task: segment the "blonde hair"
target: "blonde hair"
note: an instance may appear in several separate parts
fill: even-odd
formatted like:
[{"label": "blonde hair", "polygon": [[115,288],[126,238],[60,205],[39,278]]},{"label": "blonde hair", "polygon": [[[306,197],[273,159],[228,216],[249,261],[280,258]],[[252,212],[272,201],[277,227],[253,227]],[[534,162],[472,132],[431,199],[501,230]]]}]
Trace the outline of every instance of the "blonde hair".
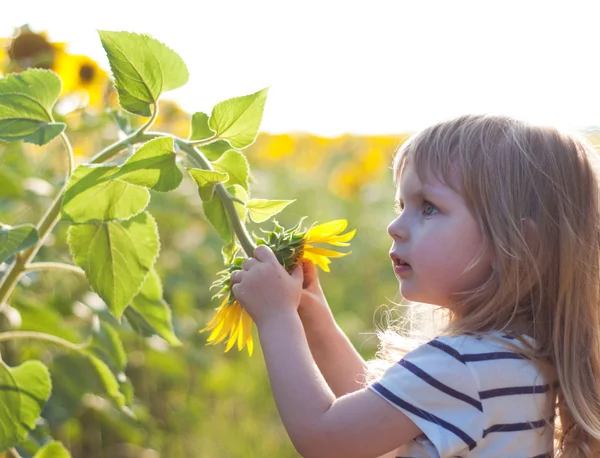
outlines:
[{"label": "blonde hair", "polygon": [[[495,257],[493,272],[483,284],[456,297],[457,311],[444,310],[443,334],[451,335],[484,333],[491,330],[508,330],[520,323],[526,323],[528,334],[535,339],[537,347],[528,347],[527,354],[559,382],[555,397],[557,457],[600,457],[600,222],[598,153],[585,139],[574,133],[567,133],[552,127],[535,125],[509,117],[492,115],[467,115],[439,123],[415,135],[402,145],[395,156],[393,165],[397,181],[409,157],[421,177],[431,173],[448,186],[452,186],[451,174],[459,171],[458,189],[477,220],[487,245],[482,252],[491,247]],[[404,326],[396,322],[386,331],[379,331],[380,347],[375,359],[369,363],[368,382],[380,376],[384,360],[390,363],[409,349],[406,340],[398,340]]]}]

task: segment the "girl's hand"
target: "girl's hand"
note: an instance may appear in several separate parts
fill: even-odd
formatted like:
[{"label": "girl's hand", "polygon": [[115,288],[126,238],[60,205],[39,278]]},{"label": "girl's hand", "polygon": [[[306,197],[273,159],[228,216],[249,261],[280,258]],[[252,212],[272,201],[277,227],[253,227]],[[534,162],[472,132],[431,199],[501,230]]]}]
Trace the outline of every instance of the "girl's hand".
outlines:
[{"label": "girl's hand", "polygon": [[303,275],[302,266],[298,265],[290,275],[279,262],[271,249],[265,245],[259,245],[254,252],[254,257],[246,259],[242,265],[242,270],[233,271],[231,275],[232,291],[239,303],[250,315],[259,328],[268,319],[275,317],[280,314],[296,314],[302,293]]},{"label": "girl's hand", "polygon": [[319,281],[317,266],[309,260],[303,260],[302,264],[303,270],[303,288],[298,310],[298,313],[305,329],[306,333],[316,333],[329,330],[334,323],[333,317],[325,296]]}]

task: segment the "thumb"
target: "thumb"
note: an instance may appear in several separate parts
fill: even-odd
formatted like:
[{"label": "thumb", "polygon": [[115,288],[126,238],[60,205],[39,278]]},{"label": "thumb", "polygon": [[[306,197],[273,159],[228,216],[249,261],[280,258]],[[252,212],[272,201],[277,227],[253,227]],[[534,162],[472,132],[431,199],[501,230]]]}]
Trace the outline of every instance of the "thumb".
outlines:
[{"label": "thumb", "polygon": [[298,264],[300,265],[295,266],[291,274],[292,278],[297,282],[298,282],[302,285],[304,278],[303,268],[302,264]]}]

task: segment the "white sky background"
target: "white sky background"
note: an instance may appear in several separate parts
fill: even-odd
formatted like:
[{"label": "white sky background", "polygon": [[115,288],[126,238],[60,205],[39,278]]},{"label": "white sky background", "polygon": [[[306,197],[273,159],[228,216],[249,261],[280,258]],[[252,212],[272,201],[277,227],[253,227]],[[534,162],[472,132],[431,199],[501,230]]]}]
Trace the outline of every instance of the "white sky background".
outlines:
[{"label": "white sky background", "polygon": [[5,5],[0,16],[0,36],[10,36],[13,27],[29,23],[35,31],[48,30],[52,41],[69,41],[68,51],[93,56],[105,69],[109,67],[95,29],[118,30],[149,33],[179,53],[189,68],[190,80],[183,88],[166,93],[164,97],[178,101],[186,111],[210,111],[213,105],[222,100],[270,87],[261,130],[273,133],[303,131],[329,136],[344,134],[395,134],[424,127],[441,119],[469,112],[501,113],[572,128],[600,125],[599,55],[600,45],[600,2],[512,0],[460,1],[287,1],[124,0],[74,1],[64,0],[1,0]]}]

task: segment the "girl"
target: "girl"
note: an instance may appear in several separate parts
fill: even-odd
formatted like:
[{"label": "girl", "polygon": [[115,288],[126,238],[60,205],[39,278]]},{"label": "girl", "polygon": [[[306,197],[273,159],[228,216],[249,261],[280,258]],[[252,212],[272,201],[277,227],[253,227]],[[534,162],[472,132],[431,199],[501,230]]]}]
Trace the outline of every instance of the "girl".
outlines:
[{"label": "girl", "polygon": [[387,227],[393,241],[390,255],[403,297],[411,302],[438,305],[446,316],[445,327],[433,339],[402,356],[400,350],[404,340],[393,328],[381,334],[382,342],[376,361],[365,363],[332,319],[312,264],[287,274],[268,247],[261,245],[232,277],[234,294],[256,323],[275,401],[286,430],[299,453],[306,457],[377,457],[382,455],[404,457],[600,457],[600,223],[598,154],[588,143],[572,134],[500,116],[464,116],[429,127],[404,143],[393,160],[399,216]]}]

